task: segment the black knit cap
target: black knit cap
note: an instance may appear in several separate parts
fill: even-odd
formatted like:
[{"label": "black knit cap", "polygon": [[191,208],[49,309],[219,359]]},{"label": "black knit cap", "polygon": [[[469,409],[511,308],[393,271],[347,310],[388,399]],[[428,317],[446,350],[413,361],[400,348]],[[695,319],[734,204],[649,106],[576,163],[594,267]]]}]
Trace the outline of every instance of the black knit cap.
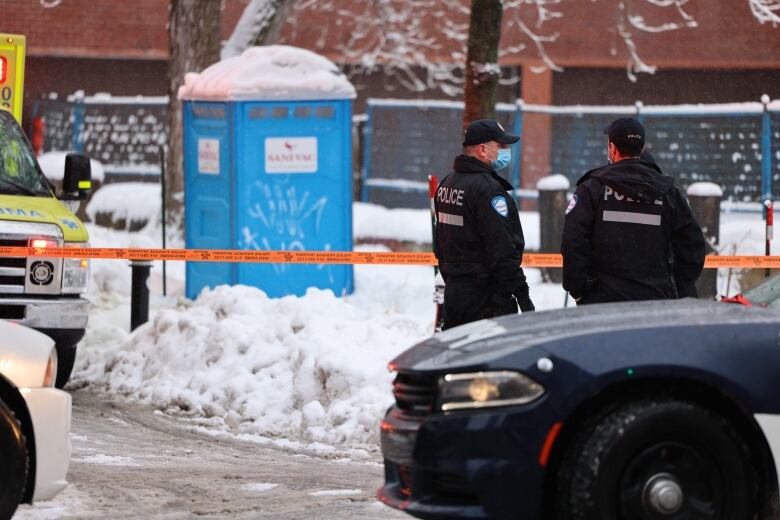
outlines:
[{"label": "black knit cap", "polygon": [[645,144],[645,131],[640,122],[632,118],[624,117],[614,121],[604,129],[604,134],[608,135],[609,141],[613,143],[623,155],[635,156],[639,156],[644,148]]},{"label": "black knit cap", "polygon": [[480,119],[469,124],[465,132],[465,137],[463,143],[463,147],[480,144],[491,141],[495,141],[502,144],[512,144],[517,142],[521,137],[507,133],[499,123],[492,119]]}]

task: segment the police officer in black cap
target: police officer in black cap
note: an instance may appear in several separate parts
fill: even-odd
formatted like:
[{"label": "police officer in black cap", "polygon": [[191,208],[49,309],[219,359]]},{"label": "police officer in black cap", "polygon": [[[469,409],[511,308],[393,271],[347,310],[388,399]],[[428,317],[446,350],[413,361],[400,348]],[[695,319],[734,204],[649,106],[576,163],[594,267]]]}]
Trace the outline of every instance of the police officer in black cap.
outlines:
[{"label": "police officer in black cap", "polygon": [[608,137],[608,165],[588,172],[578,181],[576,191],[567,209],[562,241],[563,267],[563,286],[579,304],[636,300],[667,299],[696,296],[695,283],[703,267],[705,243],[701,228],[696,221],[687,200],[672,178],[664,174],[654,162],[642,158],[645,141],[645,130],[639,122],[631,118],[619,118],[603,131]]},{"label": "police officer in black cap", "polygon": [[518,142],[520,137],[506,133],[499,123],[491,119],[476,120],[467,127],[463,144],[463,153],[455,158],[452,172],[443,179],[436,194],[435,205],[437,220],[434,248],[445,283],[444,316],[443,329],[478,320],[517,312],[518,305],[523,312],[534,311],[525,277],[520,265],[524,249],[524,237],[516,205],[510,193],[513,189],[511,184],[498,175],[496,171],[507,167],[512,159],[509,145]]}]

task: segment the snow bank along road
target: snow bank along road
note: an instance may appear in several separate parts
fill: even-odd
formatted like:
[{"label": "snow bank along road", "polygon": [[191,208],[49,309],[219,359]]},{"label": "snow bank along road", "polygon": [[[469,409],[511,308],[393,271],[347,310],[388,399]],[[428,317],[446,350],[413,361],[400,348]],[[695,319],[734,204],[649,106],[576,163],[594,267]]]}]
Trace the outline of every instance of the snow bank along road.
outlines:
[{"label": "snow bank along road", "polygon": [[64,518],[126,518],[173,519],[199,517],[209,518],[340,519],[399,519],[408,517],[379,504],[373,495],[383,479],[380,459],[357,462],[341,459],[325,459],[242,441],[228,435],[218,438],[194,431],[184,421],[156,413],[152,409],[106,398],[85,390],[75,390],[73,394],[73,457],[69,474],[70,487],[52,501],[21,507],[14,519],[33,520]]}]

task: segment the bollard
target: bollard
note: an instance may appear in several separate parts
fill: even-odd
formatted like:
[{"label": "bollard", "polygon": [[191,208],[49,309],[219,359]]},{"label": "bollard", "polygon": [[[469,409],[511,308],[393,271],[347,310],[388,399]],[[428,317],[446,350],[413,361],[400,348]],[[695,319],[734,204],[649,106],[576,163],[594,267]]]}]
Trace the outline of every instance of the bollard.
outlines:
[{"label": "bollard", "polygon": [[[774,209],[772,200],[765,200],[764,203],[766,217],[765,218],[766,225],[765,230],[765,255],[770,257],[771,251],[771,242],[773,239],[773,219]],[[771,276],[771,269],[766,267],[764,275],[766,279]]]},{"label": "bollard", "polygon": [[[540,228],[540,246],[539,251],[545,253],[559,253],[561,249],[562,234],[566,209],[568,204],[567,195],[570,184],[565,176],[558,174],[544,177],[539,180],[536,186],[539,193],[538,205]],[[562,283],[562,270],[558,268],[543,268],[542,272],[543,280],[558,283]]]},{"label": "bollard", "polygon": [[152,263],[151,261],[139,260],[131,260],[132,277],[131,298],[131,331],[148,321],[149,309],[149,295],[148,280]]},{"label": "bollard", "polygon": [[[694,214],[703,231],[706,243],[705,248],[705,254],[714,254],[719,243],[720,206],[723,193],[721,187],[716,184],[708,182],[698,182],[690,185],[687,191],[688,198]],[[717,296],[717,269],[704,269],[696,284],[699,298],[712,299]]]}]

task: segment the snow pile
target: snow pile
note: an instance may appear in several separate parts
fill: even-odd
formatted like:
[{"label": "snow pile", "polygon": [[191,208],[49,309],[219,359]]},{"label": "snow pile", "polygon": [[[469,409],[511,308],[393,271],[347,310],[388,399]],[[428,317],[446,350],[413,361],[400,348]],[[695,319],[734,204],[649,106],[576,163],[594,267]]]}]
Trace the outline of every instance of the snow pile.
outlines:
[{"label": "snow pile", "polygon": [[[353,206],[353,236],[356,241],[364,241],[372,238],[376,239],[406,241],[424,244],[430,244],[432,239],[430,209],[409,209],[401,208],[391,209],[371,203],[355,202]],[[540,241],[539,214],[535,212],[519,212],[524,235],[526,251],[538,250]]]},{"label": "snow pile", "polygon": [[354,87],[336,65],[325,57],[304,49],[281,45],[250,47],[239,56],[228,58],[210,66],[200,73],[189,73],[185,75],[185,83],[178,91],[178,99],[199,100],[301,100],[324,99],[353,99],[357,96]]},{"label": "snow pile", "polygon": [[379,205],[369,203],[355,202],[353,206],[353,235],[356,240],[372,238],[377,239],[389,239],[421,243],[431,243],[432,237],[430,210],[410,209],[401,208],[389,209]]},{"label": "snow pile", "polygon": [[95,192],[86,209],[87,214],[92,221],[99,221],[99,214],[108,215],[113,224],[123,220],[128,228],[133,222],[145,224],[150,221],[155,221],[160,218],[161,208],[161,188],[159,184],[132,182],[105,185]]},{"label": "snow pile", "polygon": [[[330,292],[311,288],[305,296],[269,299],[260,290],[244,286],[222,287],[203,292],[195,301],[160,296],[160,262],[154,262],[151,281],[151,322],[130,334],[129,329],[130,262],[115,260],[93,260],[89,297],[92,310],[85,339],[80,343],[73,385],[87,385],[148,404],[167,414],[187,416],[210,432],[227,432],[295,447],[296,443],[322,453],[351,448],[376,449],[379,423],[392,399],[387,363],[406,348],[429,335],[433,324],[433,269],[427,266],[355,265],[355,294],[339,299]],[[392,210],[369,204],[354,204],[355,236],[382,236],[397,240],[430,240],[430,219],[428,210]],[[721,254],[761,254],[763,250],[763,224],[760,213],[723,213],[721,221]],[[89,225],[91,243],[98,247],[160,247],[159,229],[154,222],[136,234]],[[564,306],[565,295],[559,284],[543,283],[539,269],[526,269],[531,297],[539,311]],[[168,294],[183,294],[184,262],[169,262]],[[529,248],[538,244],[538,213],[522,212],[521,216]],[[739,291],[736,273],[729,282],[726,269],[721,270],[720,293]],[[359,250],[379,250],[377,246],[364,245]],[[170,247],[181,247],[181,243],[169,239]],[[780,246],[772,242],[775,255]]]},{"label": "snow pile", "polygon": [[[87,348],[81,353],[79,379],[86,379],[112,393],[130,396],[166,411],[213,419],[213,425],[229,431],[333,445],[374,446],[378,440],[378,421],[392,400],[390,385],[392,376],[386,369],[387,361],[430,333],[433,307],[425,297],[427,313],[418,308],[392,311],[384,298],[337,299],[330,290],[309,289],[305,297],[268,298],[261,290],[244,286],[222,287],[203,292],[195,302],[183,300],[175,307],[160,310],[152,321],[116,345],[117,333],[109,333],[99,341],[105,348]],[[431,269],[424,269],[431,281]]]},{"label": "snow pile", "polygon": [[[719,254],[726,255],[765,255],[766,225],[761,213],[736,212],[738,213],[721,213],[720,226],[720,241],[718,245]],[[771,243],[771,255],[780,255],[780,241],[774,239]],[[721,272],[727,269],[720,269]]]},{"label": "snow pile", "polygon": [[[64,177],[65,161],[66,155],[72,152],[60,151],[52,151],[43,153],[36,158],[45,176],[52,182],[62,181]],[[103,182],[105,175],[103,164],[91,158],[90,160],[92,180],[98,182]]]}]

